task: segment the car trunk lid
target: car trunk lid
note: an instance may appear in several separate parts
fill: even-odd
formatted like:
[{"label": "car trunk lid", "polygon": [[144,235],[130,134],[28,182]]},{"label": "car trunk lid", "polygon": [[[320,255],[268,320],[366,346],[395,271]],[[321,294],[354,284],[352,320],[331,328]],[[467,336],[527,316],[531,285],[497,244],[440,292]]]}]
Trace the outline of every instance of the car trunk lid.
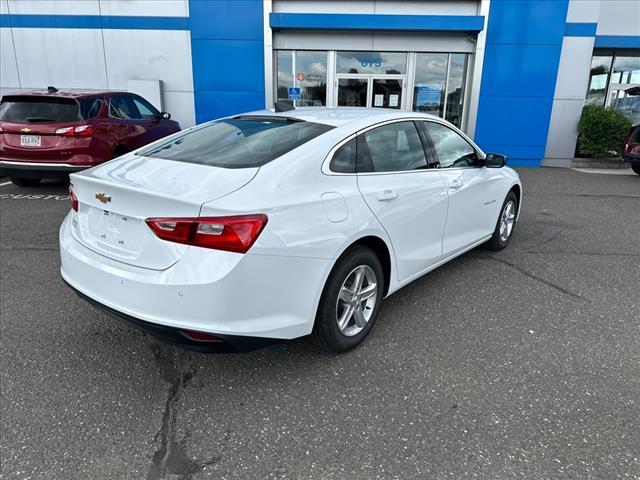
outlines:
[{"label": "car trunk lid", "polygon": [[79,205],[73,234],[77,240],[89,248],[105,256],[128,264],[150,269],[161,270],[168,268],[181,258],[188,246],[159,239],[145,223],[145,219],[155,217],[169,217],[192,218],[198,217],[202,204],[224,196],[242,187],[251,181],[257,172],[258,168],[228,169],[133,155],[129,155],[78,174],[71,175],[71,180]]}]

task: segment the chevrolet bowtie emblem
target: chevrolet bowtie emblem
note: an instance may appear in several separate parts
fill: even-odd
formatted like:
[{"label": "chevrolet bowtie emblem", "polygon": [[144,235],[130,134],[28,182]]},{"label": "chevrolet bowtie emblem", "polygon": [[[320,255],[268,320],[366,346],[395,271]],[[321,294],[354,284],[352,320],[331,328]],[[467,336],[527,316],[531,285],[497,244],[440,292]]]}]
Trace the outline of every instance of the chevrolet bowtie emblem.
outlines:
[{"label": "chevrolet bowtie emblem", "polygon": [[111,196],[106,195],[105,193],[99,192],[95,194],[95,198],[99,200],[100,202],[105,203],[105,204],[110,202],[111,200]]},{"label": "chevrolet bowtie emblem", "polygon": [[23,128],[19,131],[26,133],[33,131],[29,128],[25,127],[26,128]]}]

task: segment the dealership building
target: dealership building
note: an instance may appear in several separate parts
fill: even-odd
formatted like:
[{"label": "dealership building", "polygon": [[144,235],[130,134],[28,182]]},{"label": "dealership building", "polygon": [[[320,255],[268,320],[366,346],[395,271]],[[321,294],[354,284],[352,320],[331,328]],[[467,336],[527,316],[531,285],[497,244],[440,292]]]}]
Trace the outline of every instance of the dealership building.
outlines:
[{"label": "dealership building", "polygon": [[619,109],[640,124],[640,97],[629,97],[624,90],[640,83],[640,0],[129,0],[0,0],[0,93],[45,87],[130,90],[144,95],[160,109],[171,113],[184,127],[226,115],[273,106],[275,100],[292,99],[297,106],[368,106],[426,112],[446,118],[471,136],[486,151],[505,153],[513,165],[568,166],[575,153],[578,119],[586,102]]}]

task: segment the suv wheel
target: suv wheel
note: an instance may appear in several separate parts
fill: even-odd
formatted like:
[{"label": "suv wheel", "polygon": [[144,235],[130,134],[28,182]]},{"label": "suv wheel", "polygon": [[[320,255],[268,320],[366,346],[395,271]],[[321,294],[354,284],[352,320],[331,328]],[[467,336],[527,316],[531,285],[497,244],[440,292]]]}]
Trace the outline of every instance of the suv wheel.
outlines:
[{"label": "suv wheel", "polygon": [[632,163],[631,166],[632,170],[637,174],[640,175],[640,162],[636,162],[638,163]]}]

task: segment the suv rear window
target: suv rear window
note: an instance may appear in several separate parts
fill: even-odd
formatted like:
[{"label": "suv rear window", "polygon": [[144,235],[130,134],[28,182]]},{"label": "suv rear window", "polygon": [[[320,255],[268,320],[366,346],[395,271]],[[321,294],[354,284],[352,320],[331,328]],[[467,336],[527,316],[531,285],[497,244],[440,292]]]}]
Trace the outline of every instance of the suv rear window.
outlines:
[{"label": "suv rear window", "polygon": [[203,126],[173,140],[143,151],[138,154],[146,156],[226,168],[248,168],[261,166],[296,148],[318,136],[334,128],[332,126],[281,117],[250,117],[246,116],[223,120]]},{"label": "suv rear window", "polygon": [[78,104],[75,100],[68,98],[40,97],[33,96],[4,96],[0,104],[0,121],[15,123],[37,123],[70,122],[81,120]]}]

